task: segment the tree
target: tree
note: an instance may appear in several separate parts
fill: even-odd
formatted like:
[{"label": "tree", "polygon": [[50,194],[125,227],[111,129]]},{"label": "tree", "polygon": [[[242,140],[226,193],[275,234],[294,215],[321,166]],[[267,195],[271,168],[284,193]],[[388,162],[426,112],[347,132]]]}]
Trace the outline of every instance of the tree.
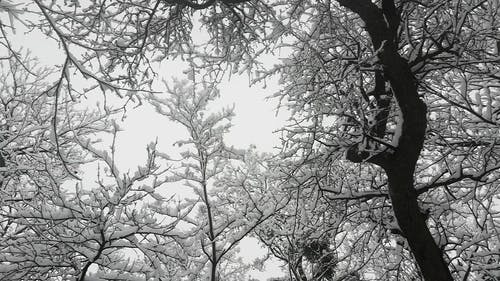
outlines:
[{"label": "tree", "polygon": [[[365,198],[369,204],[375,201],[386,207],[384,198],[390,197],[390,206],[398,225],[396,232],[403,237],[425,280],[452,280],[453,276],[464,279],[489,274],[498,257],[494,249],[498,243],[498,215],[495,211],[498,173],[498,75],[499,39],[498,2],[493,0],[457,1],[430,1],[358,0],[273,2],[233,0],[197,2],[185,0],[151,2],[145,0],[111,3],[98,1],[86,4],[75,1],[62,4],[34,1],[44,18],[42,28],[63,44],[68,64],[72,64],[83,74],[91,77],[90,64],[97,64],[102,77],[93,76],[101,85],[109,86],[111,81],[135,86],[142,81],[150,82],[151,71],[139,67],[157,51],[161,60],[166,55],[198,56],[198,63],[213,70],[208,72],[215,80],[227,66],[237,70],[259,70],[258,57],[265,52],[284,48],[292,54],[281,65],[262,74],[281,73],[284,89],[278,94],[290,107],[296,122],[287,128],[288,155],[298,158],[297,166],[320,160],[337,159],[342,155],[371,174],[360,174],[361,182],[375,181],[388,183],[363,186],[361,194],[344,193],[332,199],[354,201]],[[205,49],[197,48],[190,37],[194,19],[198,19],[210,36]],[[71,48],[87,50],[79,58]],[[478,242],[472,234],[478,232],[483,236]],[[318,181],[317,188],[327,189],[323,182]],[[137,73],[144,73],[143,79],[135,80]]]},{"label": "tree", "polygon": [[290,199],[290,204],[257,229],[256,235],[262,243],[266,246],[273,256],[285,263],[290,280],[299,280],[303,281],[312,280],[331,280],[335,275],[339,276],[342,275],[338,267],[339,259],[336,247],[331,247],[333,233],[338,229],[335,225],[335,217],[341,213],[333,213],[331,206],[322,205],[318,201],[316,205],[310,203],[315,201],[302,191],[298,196]]},{"label": "tree", "polygon": [[[102,129],[104,117],[89,113],[75,111],[68,109],[70,101],[54,97],[54,87],[47,83],[47,78],[54,73],[51,69],[38,68],[34,59],[22,57],[20,53],[8,52],[9,56],[1,62],[3,71],[2,76],[4,83],[1,90],[1,109],[2,121],[0,133],[1,142],[0,155],[2,206],[1,210],[2,232],[2,253],[0,259],[2,263],[2,278],[14,279],[21,278],[30,272],[34,276],[50,276],[50,262],[61,257],[65,253],[58,253],[53,255],[52,251],[42,251],[42,249],[50,249],[50,239],[45,240],[41,237],[34,237],[34,233],[44,233],[43,229],[48,230],[54,225],[39,222],[45,219],[54,221],[59,214],[55,205],[60,204],[65,191],[57,188],[68,177],[75,176],[79,165],[84,160],[79,156],[80,151],[72,140],[75,134],[86,136]],[[62,117],[60,112],[64,110],[66,114]],[[71,266],[63,263],[60,267]],[[39,263],[38,270],[36,265],[35,261]]]},{"label": "tree", "polygon": [[[186,199],[193,212],[186,221],[189,225],[188,233],[197,240],[193,246],[200,254],[195,263],[199,264],[196,278],[206,278],[211,281],[222,280],[241,280],[248,267],[240,266],[241,260],[232,261],[234,250],[238,243],[259,225],[269,218],[274,212],[286,204],[282,198],[271,196],[272,190],[265,190],[259,185],[265,180],[265,174],[256,179],[253,170],[260,169],[258,157],[254,152],[235,149],[224,142],[224,136],[230,128],[233,111],[230,107],[218,112],[211,113],[208,107],[220,94],[213,84],[197,81],[195,70],[191,69],[189,76],[191,83],[186,80],[177,82],[163,95],[150,95],[150,100],[160,114],[183,126],[190,136],[185,140],[180,140],[176,144],[184,149],[181,153],[180,166],[169,181],[176,182],[181,181],[194,192],[194,197]],[[209,268],[205,277],[202,270],[208,262]]]},{"label": "tree", "polygon": [[[182,219],[183,213],[166,212],[177,204],[158,195],[155,189],[163,183],[162,176],[164,172],[156,163],[155,144],[149,145],[147,163],[132,174],[121,174],[114,161],[114,141],[110,153],[96,148],[95,134],[101,136],[111,133],[114,140],[119,129],[111,117],[121,109],[106,108],[101,110],[77,110],[73,99],[78,97],[65,95],[64,87],[54,87],[50,77],[56,71],[37,67],[36,60],[11,53],[10,57],[2,61],[2,85],[0,93],[0,144],[0,192],[1,196],[0,219],[0,280],[36,279],[45,280],[59,280],[64,279],[87,280],[91,278],[158,280],[170,276],[180,276],[178,272],[190,266],[178,254],[181,243],[179,237],[183,234],[173,230]],[[82,167],[96,161],[100,164],[94,186],[86,186],[74,177],[80,176]],[[139,257],[130,260],[131,253]],[[159,212],[164,220],[158,219]]]},{"label": "tree", "polygon": [[[207,50],[213,55],[212,66],[219,65],[219,70],[209,73],[221,80],[225,67],[217,63],[223,58],[241,66],[234,69],[241,71],[246,70],[248,64],[258,64],[253,58],[255,54],[252,39],[260,38],[269,32],[265,26],[250,28],[247,22],[269,22],[272,17],[272,10],[267,7],[240,0],[209,1],[202,3],[182,0],[168,1],[135,0],[115,3],[104,1],[71,1],[59,2],[36,0],[9,6],[16,7],[16,16],[26,28],[40,30],[61,44],[62,53],[66,59],[61,71],[70,66],[74,66],[83,77],[94,81],[104,90],[122,96],[132,96],[152,86],[156,73],[156,63],[169,58],[188,57],[200,52],[199,46],[207,46]],[[197,21],[206,27],[205,31],[210,35],[209,42],[204,42],[199,45],[190,37]],[[35,20],[23,20],[22,8],[41,15]],[[242,5],[244,10],[255,11],[252,18],[242,14]],[[7,32],[5,38],[10,40]]]},{"label": "tree", "polygon": [[286,188],[282,191],[290,197],[290,204],[258,228],[256,235],[265,244],[272,254],[286,264],[291,280],[342,280],[350,278],[354,280],[411,280],[419,277],[407,245],[399,235],[400,231],[391,212],[388,196],[383,194],[384,179],[379,177],[382,175],[371,167],[358,167],[343,160],[331,159],[319,151],[307,158],[307,163],[299,162],[286,156],[287,160],[281,161],[281,180]]},{"label": "tree", "polygon": [[[315,4],[294,2],[289,17],[308,19],[310,24],[300,30],[283,31],[297,37],[296,52],[280,69],[286,82],[284,97],[296,113],[296,125],[289,129],[290,146],[303,155],[333,155],[344,153],[350,162],[376,165],[383,170],[388,184],[378,196],[389,196],[402,235],[407,241],[425,280],[452,280],[451,270],[460,278],[470,274],[472,261],[465,262],[469,267],[461,268],[462,262],[454,264],[452,260],[465,258],[455,256],[449,234],[462,244],[464,238],[454,226],[457,222],[450,217],[440,217],[439,205],[445,202],[455,206],[447,208],[447,212],[472,217],[495,217],[491,195],[480,199],[466,200],[468,192],[499,192],[493,182],[498,178],[497,143],[498,122],[494,114],[498,106],[491,97],[491,87],[497,78],[498,64],[498,21],[493,15],[499,10],[494,2],[480,1],[465,4],[455,1],[422,3],[386,1],[340,1]],[[469,206],[483,205],[481,215],[459,206],[465,200]],[[491,220],[488,228],[497,230],[498,226]],[[486,251],[492,246],[484,244],[478,247]],[[493,231],[485,235],[496,241]],[[484,222],[478,222],[475,227],[483,228]],[[308,157],[301,162],[314,161]],[[485,141],[477,142],[478,136]]]}]

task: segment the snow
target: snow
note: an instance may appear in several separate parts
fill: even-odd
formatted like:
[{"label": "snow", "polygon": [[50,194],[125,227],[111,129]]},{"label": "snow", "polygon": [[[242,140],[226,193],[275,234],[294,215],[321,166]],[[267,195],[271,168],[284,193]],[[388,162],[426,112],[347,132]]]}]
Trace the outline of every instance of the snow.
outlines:
[{"label": "snow", "polygon": [[391,145],[394,147],[398,147],[400,139],[402,135],[403,125],[404,122],[403,115],[400,109],[398,108],[395,118],[396,126],[394,130],[394,134],[392,138]]},{"label": "snow", "polygon": [[128,43],[124,38],[118,38],[115,42],[116,44],[119,48],[123,49],[127,48],[129,44]]}]

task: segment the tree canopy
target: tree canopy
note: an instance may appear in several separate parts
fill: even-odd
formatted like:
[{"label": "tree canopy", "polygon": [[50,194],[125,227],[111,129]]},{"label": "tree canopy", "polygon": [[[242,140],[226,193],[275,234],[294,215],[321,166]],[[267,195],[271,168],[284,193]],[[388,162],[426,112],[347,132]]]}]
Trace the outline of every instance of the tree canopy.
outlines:
[{"label": "tree canopy", "polygon": [[[243,238],[252,236],[285,265],[289,280],[499,280],[500,266],[500,4],[495,0],[328,0],[322,1],[210,0],[42,1],[0,2],[1,60],[4,82],[0,94],[0,222],[1,230],[0,277],[4,279],[85,280],[243,280],[250,266],[239,260],[236,247]],[[207,109],[218,96],[217,84],[230,75],[247,75],[254,88],[277,76],[280,85],[273,97],[292,116],[281,129],[282,143],[273,155],[227,146],[223,138],[230,128],[233,111],[229,108],[217,113]],[[155,141],[146,147],[147,161],[134,172],[121,173],[115,160],[115,141],[120,131],[120,119],[131,103],[152,105],[159,114],[185,128],[189,137],[176,143],[181,150],[179,160],[159,150]],[[12,39],[17,30],[41,32],[58,44],[63,64],[42,68]],[[165,90],[157,85],[160,61],[167,64],[176,58],[190,64],[185,79],[168,84]],[[97,163],[94,186],[84,186],[80,177],[80,168]],[[85,98],[100,91],[105,102],[93,110],[81,108]],[[190,198],[177,198],[164,192],[168,184],[192,190]],[[111,95],[119,97],[116,105],[106,102]],[[98,137],[112,140],[103,149]],[[82,89],[79,79],[93,86]]]}]

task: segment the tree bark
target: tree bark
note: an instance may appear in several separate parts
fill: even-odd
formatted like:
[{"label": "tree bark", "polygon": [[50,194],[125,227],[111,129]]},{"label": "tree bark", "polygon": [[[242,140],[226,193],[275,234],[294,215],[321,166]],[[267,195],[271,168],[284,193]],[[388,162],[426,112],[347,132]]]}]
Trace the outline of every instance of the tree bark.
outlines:
[{"label": "tree bark", "polygon": [[414,174],[417,161],[423,147],[427,122],[426,116],[427,110],[425,104],[419,97],[415,78],[406,60],[399,55],[396,40],[397,27],[399,19],[393,0],[383,0],[381,9],[370,0],[337,0],[340,4],[357,14],[364,22],[383,69],[384,75],[389,82],[402,115],[401,132],[398,145],[393,153],[387,153],[382,157],[377,157],[376,164],[382,167],[387,175],[389,193],[394,213],[400,228],[408,243],[422,274],[426,281],[453,281],[452,276],[440,248],[436,245],[424,218],[418,206],[417,196],[414,184]]}]

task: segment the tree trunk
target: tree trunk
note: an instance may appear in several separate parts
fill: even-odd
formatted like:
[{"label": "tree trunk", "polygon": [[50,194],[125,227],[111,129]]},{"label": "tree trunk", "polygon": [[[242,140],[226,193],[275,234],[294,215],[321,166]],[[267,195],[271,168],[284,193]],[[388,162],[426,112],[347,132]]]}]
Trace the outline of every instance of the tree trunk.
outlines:
[{"label": "tree trunk", "polygon": [[425,219],[419,209],[417,202],[416,193],[413,184],[413,178],[399,168],[395,162],[392,169],[387,170],[387,174],[389,183],[389,192],[393,210],[400,228],[408,242],[410,248],[426,281],[440,281],[453,280],[440,249],[436,244],[426,224]]},{"label": "tree trunk", "polygon": [[[210,281],[217,281],[217,266],[219,259],[217,252],[217,247],[214,227],[213,216],[211,209],[211,206],[208,195],[207,187],[206,170],[207,165],[206,160],[206,156],[199,152],[199,156],[201,160],[200,165],[202,173],[202,178],[201,185],[203,193],[203,200],[207,210],[207,218],[209,226],[208,233],[208,237],[210,241],[211,248],[210,259],[211,263],[210,276]],[[201,151],[201,149],[198,150]]]},{"label": "tree trunk", "polygon": [[423,147],[427,123],[426,115],[427,111],[425,104],[419,97],[415,78],[406,60],[399,55],[397,44],[397,28],[399,24],[399,17],[393,0],[382,0],[382,7],[378,6],[370,0],[337,0],[341,5],[358,14],[365,24],[365,28],[369,34],[383,70],[384,75],[391,87],[402,115],[398,125],[401,126],[401,132],[396,149],[393,153],[384,153],[370,161],[380,166],[387,172],[389,193],[395,216],[403,234],[406,238],[422,274],[426,281],[454,281],[441,250],[436,244],[432,236],[424,218],[419,209],[414,182],[414,174],[417,161]]},{"label": "tree trunk", "polygon": [[426,104],[419,98],[415,79],[406,60],[399,55],[394,44],[388,43],[381,55],[383,62],[384,71],[387,75],[402,114],[401,133],[396,151],[387,160],[384,166],[388,179],[389,192],[395,216],[400,227],[409,244],[411,250],[426,281],[452,281],[453,279],[441,250],[436,244],[431,234],[424,218],[419,208],[414,183],[414,171],[424,143],[427,123],[427,113]]},{"label": "tree trunk", "polygon": [[[217,266],[218,262],[217,247],[215,239],[215,234],[214,230],[213,219],[210,202],[209,203],[207,188],[205,180],[204,179],[202,186],[204,199],[207,210],[207,216],[209,225],[209,229],[208,236],[210,240],[211,248],[211,256],[210,258],[211,262],[210,277],[210,281],[217,281]],[[204,175],[206,173],[203,173],[203,177]]]}]

